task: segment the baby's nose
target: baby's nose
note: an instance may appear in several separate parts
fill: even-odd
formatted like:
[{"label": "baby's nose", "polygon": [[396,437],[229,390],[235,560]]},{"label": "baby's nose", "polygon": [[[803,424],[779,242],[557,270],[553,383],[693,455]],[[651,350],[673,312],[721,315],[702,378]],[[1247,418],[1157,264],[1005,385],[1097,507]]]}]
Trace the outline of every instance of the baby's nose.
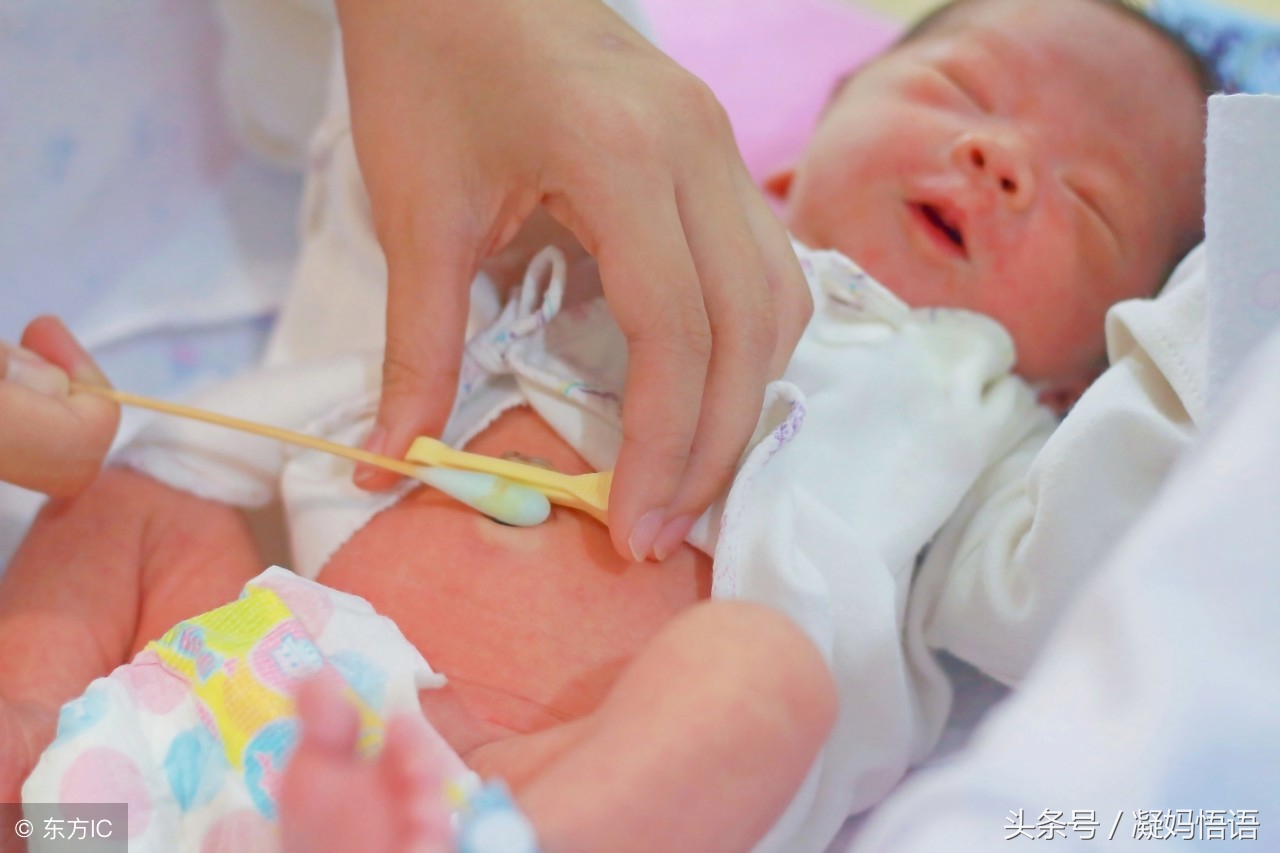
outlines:
[{"label": "baby's nose", "polygon": [[1025,140],[1011,133],[983,132],[970,132],[960,138],[953,149],[952,158],[954,165],[974,178],[990,186],[1001,201],[1015,211],[1022,211],[1029,207],[1035,195],[1035,179],[1031,165],[1029,148]]}]

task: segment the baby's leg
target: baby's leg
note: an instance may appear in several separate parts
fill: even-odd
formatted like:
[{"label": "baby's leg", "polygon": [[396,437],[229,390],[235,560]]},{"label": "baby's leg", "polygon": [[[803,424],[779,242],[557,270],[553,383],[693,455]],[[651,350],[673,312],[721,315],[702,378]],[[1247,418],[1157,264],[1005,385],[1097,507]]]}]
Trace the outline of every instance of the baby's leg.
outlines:
[{"label": "baby's leg", "polygon": [[175,491],[136,473],[112,468],[75,499],[52,501],[43,509],[0,583],[0,801],[15,800],[20,784],[52,737],[60,705],[80,694],[92,679],[105,675],[177,622],[232,600],[260,567],[245,525],[236,510]]},{"label": "baby's leg", "polygon": [[746,850],[768,830],[798,789],[827,735],[837,710],[834,686],[820,654],[792,622],[769,608],[742,602],[715,602],[695,606],[670,623],[630,664],[599,709],[586,718],[538,734],[511,738],[478,748],[465,758],[483,776],[501,776],[510,784],[547,850]]}]

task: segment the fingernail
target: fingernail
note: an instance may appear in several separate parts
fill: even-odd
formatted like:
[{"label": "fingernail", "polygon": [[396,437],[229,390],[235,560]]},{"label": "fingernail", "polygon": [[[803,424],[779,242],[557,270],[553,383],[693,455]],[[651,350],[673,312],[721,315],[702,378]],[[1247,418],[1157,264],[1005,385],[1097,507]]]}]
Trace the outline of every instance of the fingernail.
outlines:
[{"label": "fingernail", "polygon": [[[380,425],[375,425],[366,438],[361,448],[370,453],[383,454],[386,441],[386,430]],[[354,478],[355,484],[359,486],[367,484],[378,474],[378,470],[372,466],[361,463],[357,468]]]},{"label": "fingernail", "polygon": [[653,554],[658,561],[662,561],[672,554],[684,541],[696,520],[693,515],[680,515],[666,522],[654,540],[652,546]]},{"label": "fingernail", "polygon": [[0,378],[42,394],[53,397],[66,397],[69,392],[69,378],[61,369],[48,363],[32,352],[0,341]]},{"label": "fingernail", "polygon": [[636,523],[629,538],[628,542],[633,558],[636,562],[643,562],[650,554],[653,544],[663,526],[664,514],[662,510],[651,510],[642,516]]}]

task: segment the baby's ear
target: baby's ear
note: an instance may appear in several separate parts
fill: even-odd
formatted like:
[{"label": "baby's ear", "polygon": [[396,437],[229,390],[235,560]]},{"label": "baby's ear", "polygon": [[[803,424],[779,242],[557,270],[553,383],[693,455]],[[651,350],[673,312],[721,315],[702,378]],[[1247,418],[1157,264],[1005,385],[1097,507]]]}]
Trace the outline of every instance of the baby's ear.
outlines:
[{"label": "baby's ear", "polygon": [[764,179],[762,186],[767,195],[780,202],[784,202],[788,198],[796,173],[795,167],[791,164],[784,168],[773,172]]}]

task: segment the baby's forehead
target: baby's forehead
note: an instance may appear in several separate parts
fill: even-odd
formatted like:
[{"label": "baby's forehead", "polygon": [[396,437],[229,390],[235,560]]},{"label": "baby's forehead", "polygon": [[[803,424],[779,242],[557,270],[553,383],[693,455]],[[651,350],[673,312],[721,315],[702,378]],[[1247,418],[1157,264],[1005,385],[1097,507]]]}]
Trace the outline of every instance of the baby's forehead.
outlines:
[{"label": "baby's forehead", "polygon": [[1024,100],[1078,109],[1080,120],[1092,115],[1106,121],[1119,121],[1132,130],[1134,116],[1172,115],[1174,122],[1199,121],[1204,97],[1192,63],[1174,41],[1137,11],[1124,9],[1107,0],[962,0],[947,7],[912,30],[890,52],[914,50],[950,61],[964,60],[986,75],[990,84]]},{"label": "baby's forehead", "polygon": [[[948,42],[954,45],[980,47],[996,47],[995,53],[1005,58],[1018,55],[1017,45],[1026,44],[1026,54],[1037,55],[1047,47],[1057,59],[1079,55],[1097,59],[1125,60],[1134,52],[1160,55],[1164,60],[1186,65],[1174,40],[1140,11],[1123,5],[1116,0],[957,0],[944,6],[915,25],[891,48],[891,52],[907,48],[919,42]],[[1117,52],[1103,50],[1103,46],[1123,48]]]}]

